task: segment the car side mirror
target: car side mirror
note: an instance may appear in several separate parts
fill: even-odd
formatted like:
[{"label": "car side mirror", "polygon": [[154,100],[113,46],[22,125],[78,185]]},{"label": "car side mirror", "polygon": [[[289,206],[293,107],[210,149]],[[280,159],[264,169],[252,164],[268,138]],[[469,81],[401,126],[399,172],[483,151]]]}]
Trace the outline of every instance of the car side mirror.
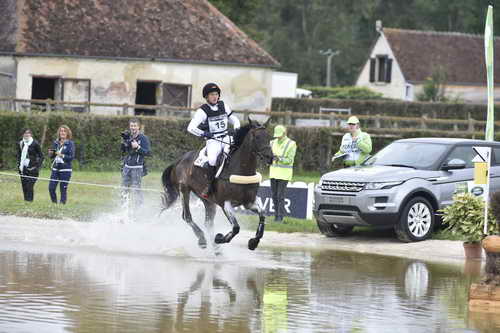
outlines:
[{"label": "car side mirror", "polygon": [[445,164],[442,166],[442,170],[448,171],[451,170],[464,169],[466,166],[466,162],[460,159],[456,158],[449,161]]}]

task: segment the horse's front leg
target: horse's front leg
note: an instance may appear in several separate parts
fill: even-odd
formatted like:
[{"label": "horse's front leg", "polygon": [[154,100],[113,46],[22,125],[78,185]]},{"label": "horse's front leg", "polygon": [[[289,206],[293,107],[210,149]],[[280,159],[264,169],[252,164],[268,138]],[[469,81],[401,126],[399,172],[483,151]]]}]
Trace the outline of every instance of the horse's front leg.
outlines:
[{"label": "horse's front leg", "polygon": [[265,224],[265,217],[264,212],[259,205],[258,205],[254,202],[254,203],[249,205],[245,205],[245,208],[250,210],[255,213],[259,214],[259,223],[257,229],[255,238],[251,238],[248,242],[248,248],[251,250],[255,250],[257,247],[261,238],[262,238],[264,234]]},{"label": "horse's front leg", "polygon": [[181,193],[182,193],[183,211],[182,216],[185,222],[189,225],[190,225],[198,239],[198,244],[200,248],[206,248],[207,244],[205,237],[203,232],[199,227],[193,220],[191,214],[189,204],[190,192],[188,189],[184,189]]},{"label": "horse's front leg", "polygon": [[[204,205],[205,209],[205,228],[208,233],[207,239],[214,239],[214,221],[216,213],[216,204],[202,198],[203,199],[201,199]],[[217,253],[217,249],[214,245],[214,248]]]},{"label": "horse's front leg", "polygon": [[232,230],[225,235],[220,234],[219,232],[215,237],[215,243],[217,244],[228,243],[239,233],[240,227],[234,215],[234,209],[230,201],[225,201],[224,203],[224,207],[222,208],[225,215],[231,224],[232,226]]}]

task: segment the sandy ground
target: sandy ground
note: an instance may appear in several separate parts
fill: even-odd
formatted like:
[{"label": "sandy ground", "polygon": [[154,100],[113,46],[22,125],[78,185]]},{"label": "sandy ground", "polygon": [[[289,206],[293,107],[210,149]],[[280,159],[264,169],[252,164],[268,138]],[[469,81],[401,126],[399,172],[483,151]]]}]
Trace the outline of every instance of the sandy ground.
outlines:
[{"label": "sandy ground", "polygon": [[[359,234],[347,237],[329,238],[319,234],[291,233],[281,233],[267,231],[258,248],[302,249],[316,251],[335,250],[391,256],[460,265],[464,263],[464,251],[461,241],[434,240],[412,243],[402,243],[389,234],[371,233]],[[0,240],[41,243],[46,244],[71,246],[80,245],[86,246],[91,243],[102,243],[104,234],[107,243],[114,240],[108,235],[116,235],[116,244],[133,235],[140,235],[141,239],[152,237],[152,244],[156,240],[161,243],[163,238],[158,238],[157,234],[165,234],[164,230],[155,230],[150,226],[142,224],[134,225],[124,225],[107,220],[94,223],[39,219],[4,215],[0,215]],[[249,238],[254,237],[254,232],[243,229],[231,244],[246,247]],[[187,243],[192,243],[192,233],[182,224],[178,224],[175,230],[170,230],[177,234],[179,239],[184,238]],[[126,241],[137,243],[137,239],[130,238]],[[227,229],[227,225],[222,225],[223,229]]]}]

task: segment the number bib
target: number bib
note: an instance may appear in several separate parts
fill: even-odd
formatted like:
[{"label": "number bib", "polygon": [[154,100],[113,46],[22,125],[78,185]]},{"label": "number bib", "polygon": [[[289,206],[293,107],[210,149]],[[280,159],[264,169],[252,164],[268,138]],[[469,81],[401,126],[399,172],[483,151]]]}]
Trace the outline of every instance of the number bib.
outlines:
[{"label": "number bib", "polygon": [[228,126],[228,118],[226,114],[217,116],[209,117],[208,116],[208,121],[209,131],[214,134],[218,134],[222,133],[226,131]]}]

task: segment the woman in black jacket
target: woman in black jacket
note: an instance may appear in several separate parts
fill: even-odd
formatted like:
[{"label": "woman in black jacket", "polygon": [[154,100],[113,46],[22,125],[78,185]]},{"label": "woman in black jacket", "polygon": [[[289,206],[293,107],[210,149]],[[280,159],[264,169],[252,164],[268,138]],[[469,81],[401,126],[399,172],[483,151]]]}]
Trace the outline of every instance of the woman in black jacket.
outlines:
[{"label": "woman in black jacket", "polygon": [[22,140],[18,143],[17,164],[21,179],[22,188],[25,201],[32,202],[34,198],[34,186],[37,180],[38,175],[44,159],[39,143],[33,139],[33,137],[31,129],[26,129],[23,131]]}]

